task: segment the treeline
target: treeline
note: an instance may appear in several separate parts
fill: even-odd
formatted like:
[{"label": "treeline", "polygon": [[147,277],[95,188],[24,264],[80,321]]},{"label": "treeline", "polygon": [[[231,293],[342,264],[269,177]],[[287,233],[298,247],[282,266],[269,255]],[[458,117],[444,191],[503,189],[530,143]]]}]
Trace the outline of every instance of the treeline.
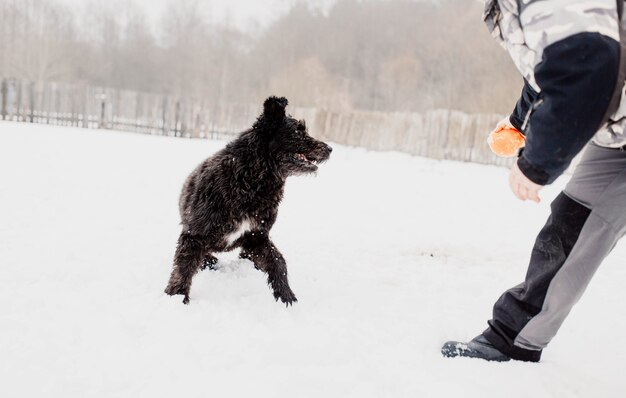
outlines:
[{"label": "treeline", "polygon": [[142,9],[126,4],[121,7],[94,0],[78,11],[60,3],[43,0],[0,0],[0,76],[40,81],[54,81],[95,85],[205,99],[209,102],[257,103],[270,93],[286,95],[294,105],[339,110],[358,109],[392,111],[421,111],[438,108],[449,108],[472,112],[509,112],[521,86],[521,80],[504,52],[490,37],[481,20],[482,4],[472,0],[442,0],[436,3],[405,0],[338,0],[324,12],[305,1],[295,2],[291,9],[262,30],[253,33],[214,23],[201,12],[201,2],[196,0],[172,0],[155,25]]}]

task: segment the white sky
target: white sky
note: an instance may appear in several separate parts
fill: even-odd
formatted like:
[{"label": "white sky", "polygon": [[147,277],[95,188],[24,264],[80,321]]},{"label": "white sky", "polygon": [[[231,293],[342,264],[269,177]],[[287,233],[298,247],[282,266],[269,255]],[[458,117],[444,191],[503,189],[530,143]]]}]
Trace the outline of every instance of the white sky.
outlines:
[{"label": "white sky", "polygon": [[[246,31],[253,31],[268,24],[281,15],[293,4],[299,0],[198,0],[204,13],[214,22],[223,23],[228,23]],[[169,3],[181,2],[194,0],[98,0],[109,4],[117,2],[121,5],[131,3],[144,9],[155,22]],[[84,7],[96,0],[48,0],[66,3],[74,7]],[[336,0],[307,0],[312,4],[322,7],[327,7]]]},{"label": "white sky", "polygon": [[[199,0],[203,11],[215,22],[228,22],[247,31],[248,29],[247,25],[265,25],[287,10],[292,1],[288,0]],[[158,15],[161,10],[167,5],[170,0],[125,0],[133,2]],[[187,0],[173,0],[174,2],[179,1],[189,1]]]}]

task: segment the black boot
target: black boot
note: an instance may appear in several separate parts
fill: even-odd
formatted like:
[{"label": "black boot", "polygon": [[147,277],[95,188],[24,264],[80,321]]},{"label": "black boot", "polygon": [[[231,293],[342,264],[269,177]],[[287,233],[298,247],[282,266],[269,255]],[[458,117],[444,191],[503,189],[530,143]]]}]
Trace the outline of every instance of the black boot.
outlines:
[{"label": "black boot", "polygon": [[500,362],[509,361],[511,358],[501,352],[497,349],[481,334],[469,342],[465,343],[453,341],[446,342],[442,347],[441,352],[444,357],[459,357],[478,358],[490,361],[495,361]]}]

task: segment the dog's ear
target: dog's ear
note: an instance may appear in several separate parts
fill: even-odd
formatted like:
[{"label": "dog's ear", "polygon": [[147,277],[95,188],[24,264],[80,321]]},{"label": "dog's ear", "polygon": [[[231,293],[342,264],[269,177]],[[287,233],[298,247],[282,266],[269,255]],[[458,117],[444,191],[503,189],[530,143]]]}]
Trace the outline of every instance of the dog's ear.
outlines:
[{"label": "dog's ear", "polygon": [[275,122],[279,122],[283,120],[286,114],[285,109],[288,104],[288,100],[284,97],[271,96],[265,100],[264,105],[264,116],[267,120]]}]

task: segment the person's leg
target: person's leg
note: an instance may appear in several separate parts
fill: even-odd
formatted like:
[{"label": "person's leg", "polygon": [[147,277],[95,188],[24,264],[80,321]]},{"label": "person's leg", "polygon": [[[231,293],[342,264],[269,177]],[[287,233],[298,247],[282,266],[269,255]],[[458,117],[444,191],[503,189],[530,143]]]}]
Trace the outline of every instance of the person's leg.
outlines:
[{"label": "person's leg", "polygon": [[540,354],[554,336],[571,309],[581,296],[598,267],[624,233],[626,226],[626,152],[599,147],[591,144],[565,190],[552,204],[552,214],[537,238],[525,281],[502,295],[494,307],[493,318],[489,323],[489,328],[482,334],[499,350],[513,358],[525,360],[539,360]]},{"label": "person's leg", "polygon": [[[626,231],[626,152],[617,152],[617,156],[607,156],[601,164],[601,172],[597,174],[596,182],[609,179],[610,174],[614,176],[600,195],[594,190],[588,190],[589,184],[584,183],[583,178],[593,179],[593,174],[585,175],[580,174],[570,182],[565,190],[567,194],[591,206],[592,210],[574,248],[566,261],[551,281],[540,312],[529,321],[516,337],[514,344],[519,347],[534,350],[545,348],[556,334],[571,309],[580,298],[598,267]],[[608,149],[601,148],[602,151],[616,151]],[[582,168],[582,172],[589,171],[588,168]],[[615,173],[616,169],[622,172]]]},{"label": "person's leg", "polygon": [[624,233],[626,226],[626,152],[590,145],[564,192],[557,197],[552,204],[552,214],[538,236],[534,247],[525,281],[504,293],[494,306],[493,318],[489,323],[489,327],[483,334],[489,344],[511,358],[530,361],[538,361],[542,350],[550,341],[575,303],[579,299],[596,269]]},{"label": "person's leg", "polygon": [[541,353],[539,348],[520,347],[514,344],[519,333],[533,317],[540,312],[548,289],[552,280],[573,250],[585,223],[591,211],[562,193],[551,204],[552,212],[546,224],[538,235],[533,248],[528,269],[524,282],[506,291],[495,304],[493,310],[493,319],[489,321],[489,327],[483,334],[497,349],[511,357],[517,359],[532,361],[538,361]]}]

